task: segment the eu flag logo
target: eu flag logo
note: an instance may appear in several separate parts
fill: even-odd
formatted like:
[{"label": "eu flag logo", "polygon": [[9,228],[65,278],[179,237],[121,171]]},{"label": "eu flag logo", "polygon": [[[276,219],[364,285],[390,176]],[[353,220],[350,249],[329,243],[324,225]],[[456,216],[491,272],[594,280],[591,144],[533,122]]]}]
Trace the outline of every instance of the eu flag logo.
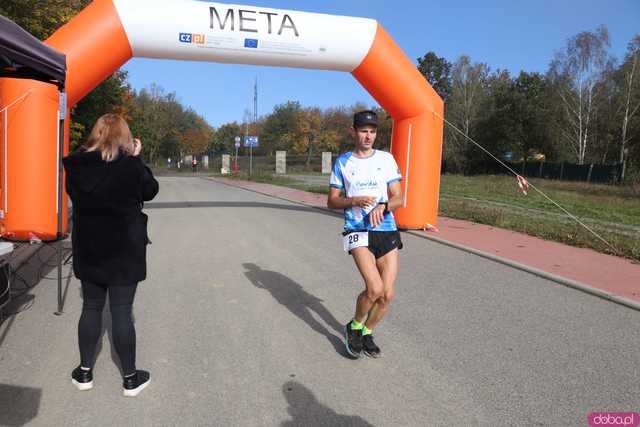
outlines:
[{"label": "eu flag logo", "polygon": [[256,39],[245,39],[244,43],[244,47],[247,48],[258,48],[258,40]]}]

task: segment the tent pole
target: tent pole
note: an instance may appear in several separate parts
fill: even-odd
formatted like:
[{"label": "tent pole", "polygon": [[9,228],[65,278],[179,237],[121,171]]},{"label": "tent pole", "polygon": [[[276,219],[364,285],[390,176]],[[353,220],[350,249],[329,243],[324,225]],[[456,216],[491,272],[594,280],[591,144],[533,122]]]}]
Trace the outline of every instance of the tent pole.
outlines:
[{"label": "tent pole", "polygon": [[62,185],[63,173],[62,160],[64,153],[64,125],[66,113],[66,95],[63,88],[60,93],[61,100],[60,105],[60,110],[58,118],[59,133],[58,144],[58,162],[57,166],[58,170],[57,194],[58,200],[57,225],[57,270],[58,292],[58,307],[56,315],[62,315],[64,303],[62,292],[62,271],[63,253],[62,212],[63,206],[62,202],[63,198],[62,194],[63,192]]}]

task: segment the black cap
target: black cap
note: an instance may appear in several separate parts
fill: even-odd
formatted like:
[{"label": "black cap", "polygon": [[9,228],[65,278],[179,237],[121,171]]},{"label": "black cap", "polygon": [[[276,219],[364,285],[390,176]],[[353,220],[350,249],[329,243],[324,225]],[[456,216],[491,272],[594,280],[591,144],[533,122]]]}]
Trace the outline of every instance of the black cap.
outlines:
[{"label": "black cap", "polygon": [[354,128],[358,128],[367,125],[378,126],[378,120],[377,115],[374,111],[368,110],[364,110],[366,111],[361,111],[354,114],[353,120],[353,124]]}]

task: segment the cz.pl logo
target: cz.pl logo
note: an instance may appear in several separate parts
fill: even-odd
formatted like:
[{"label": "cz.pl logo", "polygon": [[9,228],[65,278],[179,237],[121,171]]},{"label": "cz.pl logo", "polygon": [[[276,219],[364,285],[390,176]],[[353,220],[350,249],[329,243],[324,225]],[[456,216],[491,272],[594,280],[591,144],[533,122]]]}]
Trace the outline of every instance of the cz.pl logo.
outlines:
[{"label": "cz.pl logo", "polygon": [[205,42],[205,35],[203,34],[189,33],[179,33],[179,40],[181,43],[196,44],[204,44]]},{"label": "cz.pl logo", "polygon": [[636,427],[640,424],[640,414],[633,412],[628,412],[624,413],[620,412],[612,413],[614,412],[595,412],[589,414],[588,419],[589,425],[590,427],[603,426],[613,426]]}]

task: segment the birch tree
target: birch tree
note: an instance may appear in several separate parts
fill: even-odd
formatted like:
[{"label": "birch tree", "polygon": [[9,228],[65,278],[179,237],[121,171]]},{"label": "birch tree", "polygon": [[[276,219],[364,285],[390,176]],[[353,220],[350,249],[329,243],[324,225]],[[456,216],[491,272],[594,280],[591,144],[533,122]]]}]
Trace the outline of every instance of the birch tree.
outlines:
[{"label": "birch tree", "polygon": [[630,130],[630,123],[637,113],[640,107],[640,79],[638,75],[640,66],[639,62],[640,52],[640,33],[630,41],[626,58],[624,63],[619,70],[622,78],[621,94],[621,105],[622,115],[621,134],[619,160],[623,165],[622,178],[624,178],[625,170],[625,155],[627,148],[627,144],[631,139],[633,134]]},{"label": "birch tree", "polygon": [[579,164],[584,164],[590,141],[589,131],[591,126],[594,113],[594,90],[610,60],[608,49],[610,45],[608,29],[604,26],[600,26],[593,32],[588,31],[582,32],[569,39],[565,50],[557,53],[551,63],[549,71],[549,79],[553,82],[562,104],[564,115],[564,124],[562,128],[562,134],[573,150]]},{"label": "birch tree", "polygon": [[[451,95],[447,104],[445,114],[446,119],[454,125],[467,136],[474,138],[476,127],[480,120],[481,105],[486,101],[486,84],[489,73],[489,67],[483,63],[472,64],[469,56],[463,55],[453,64],[451,76],[452,82]],[[465,137],[447,127],[445,131],[445,141],[444,150],[445,158],[457,168],[462,167],[465,160],[468,156],[465,152]]]},{"label": "birch tree", "polygon": [[452,76],[452,91],[448,113],[450,120],[466,134],[469,135],[473,126],[478,118],[481,104],[485,96],[484,89],[489,72],[489,67],[483,63],[472,64],[468,55],[462,55],[456,62],[453,67]]}]

